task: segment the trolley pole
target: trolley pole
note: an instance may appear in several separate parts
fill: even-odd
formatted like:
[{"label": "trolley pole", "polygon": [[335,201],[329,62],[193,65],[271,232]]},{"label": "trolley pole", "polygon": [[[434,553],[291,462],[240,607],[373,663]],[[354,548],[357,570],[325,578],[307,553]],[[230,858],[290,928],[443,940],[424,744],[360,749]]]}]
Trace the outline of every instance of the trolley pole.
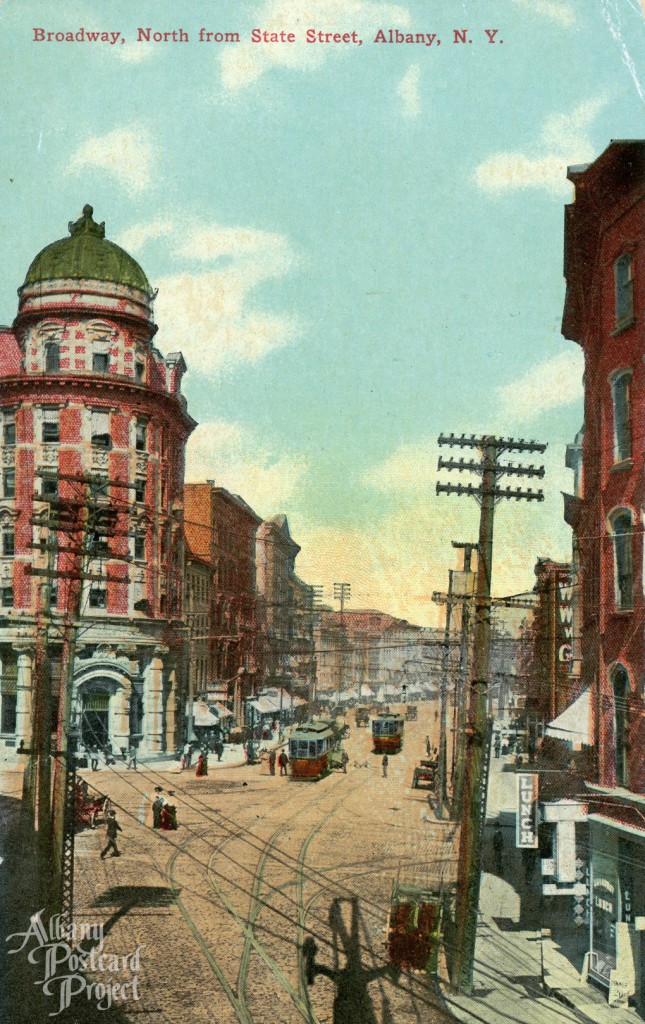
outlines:
[{"label": "trolley pole", "polygon": [[544,492],[497,486],[499,480],[504,474],[544,478],[544,467],[498,464],[498,457],[503,451],[544,452],[546,445],[520,440],[498,438],[492,435],[461,437],[439,435],[438,444],[476,449],[481,454],[481,461],[439,458],[438,468],[474,473],[481,477],[481,485],[436,483],[437,493],[474,496],[480,505],[479,558],[475,599],[474,650],[465,764],[463,806],[460,840],[455,928],[455,954],[452,967],[452,982],[455,988],[468,993],[472,991],[477,919],[479,900],[483,830],[485,822],[487,749],[490,742],[487,713],[487,698],[490,652],[491,591],[494,519],[496,501],[503,498],[543,501]]}]

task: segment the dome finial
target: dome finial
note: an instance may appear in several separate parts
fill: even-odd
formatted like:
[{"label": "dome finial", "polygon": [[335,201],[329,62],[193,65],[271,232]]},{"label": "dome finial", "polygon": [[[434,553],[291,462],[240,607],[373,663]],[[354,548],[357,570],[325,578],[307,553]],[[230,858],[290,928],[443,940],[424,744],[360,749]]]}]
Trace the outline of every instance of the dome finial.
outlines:
[{"label": "dome finial", "polygon": [[103,239],[105,235],[105,222],[98,224],[93,219],[93,208],[90,204],[86,204],[83,209],[81,218],[75,222],[70,221],[68,225],[69,232],[72,236],[85,232],[96,235]]}]

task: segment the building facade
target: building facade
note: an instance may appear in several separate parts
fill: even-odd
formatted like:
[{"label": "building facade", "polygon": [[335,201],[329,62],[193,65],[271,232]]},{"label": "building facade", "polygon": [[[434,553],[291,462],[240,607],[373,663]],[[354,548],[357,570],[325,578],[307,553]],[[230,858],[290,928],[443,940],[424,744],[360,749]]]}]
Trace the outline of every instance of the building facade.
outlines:
[{"label": "building facade", "polygon": [[216,702],[229,702],[238,722],[242,722],[242,702],[252,694],[258,670],[259,651],[256,588],[256,533],[262,520],[241,498],[210,482],[185,484],[185,526],[187,550],[186,598],[194,616],[188,624],[188,669],[189,691],[194,696],[199,694]]},{"label": "building facade", "polygon": [[[54,724],[62,688],[73,687],[71,719],[86,746],[125,748],[135,741],[143,751],[160,751],[175,744],[180,697],[183,542],[183,483],[185,443],[194,426],[180,388],[185,365],[179,352],[163,357],[154,344],[153,291],[141,267],[123,250],[105,238],[104,225],[94,222],[92,207],[86,206],[80,219],[69,225],[69,236],[47,246],[33,260],[20,291],[15,323],[0,334],[0,474],[0,579],[1,737],[6,746],[31,742],[33,716],[43,711],[34,707],[34,685],[41,679]],[[70,638],[76,634],[76,657],[67,665]]]},{"label": "building facade", "polygon": [[581,641],[581,682],[590,693],[595,759],[587,787],[589,809],[591,946],[588,957],[590,974],[617,1000],[632,997],[644,1008],[645,912],[645,743],[644,664],[645,591],[643,529],[645,509],[645,451],[642,437],[645,412],[644,314],[645,310],[644,228],[645,224],[645,141],[615,141],[589,166],[568,169],[576,200],[565,209],[565,272],[567,288],[562,329],[564,336],[582,347],[585,359],[585,418],[580,496],[569,504],[579,565]]}]

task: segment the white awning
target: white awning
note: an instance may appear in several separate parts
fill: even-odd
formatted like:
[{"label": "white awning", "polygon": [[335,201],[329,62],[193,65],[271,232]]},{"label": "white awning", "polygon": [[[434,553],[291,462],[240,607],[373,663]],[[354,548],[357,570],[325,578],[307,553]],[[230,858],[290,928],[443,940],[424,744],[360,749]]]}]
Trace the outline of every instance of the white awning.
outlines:
[{"label": "white awning", "polygon": [[219,718],[209,709],[208,705],[202,702],[193,702],[194,727],[204,727],[215,726],[219,724]]},{"label": "white awning", "polygon": [[591,713],[591,697],[590,690],[586,689],[571,705],[546,727],[545,735],[570,742],[574,749],[579,749],[583,745],[593,745],[593,739]]}]

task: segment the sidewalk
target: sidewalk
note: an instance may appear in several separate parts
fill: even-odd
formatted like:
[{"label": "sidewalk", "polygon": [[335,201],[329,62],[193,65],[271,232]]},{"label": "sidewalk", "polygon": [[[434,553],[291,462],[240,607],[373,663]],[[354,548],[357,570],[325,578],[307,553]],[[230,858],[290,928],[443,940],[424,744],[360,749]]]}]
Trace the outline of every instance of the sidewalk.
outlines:
[{"label": "sidewalk", "polygon": [[[549,930],[555,909],[535,895],[538,861],[534,880],[525,884],[521,852],[516,850],[514,830],[515,775],[503,770],[507,757],[491,761],[487,814],[488,820],[500,820],[505,839],[501,876],[484,871],[481,885],[473,993],[469,996],[451,993],[443,986],[446,1003],[457,1019],[464,1021],[506,1022],[511,1020],[528,1024],[553,1024],[564,1021],[590,1021],[596,1024],[639,1024],[643,1020],[635,1010],[609,1007],[605,992],[580,979],[580,966],[587,936],[578,933],[573,927],[556,943]],[[491,840],[488,834],[485,839],[484,863],[493,863]]]}]

